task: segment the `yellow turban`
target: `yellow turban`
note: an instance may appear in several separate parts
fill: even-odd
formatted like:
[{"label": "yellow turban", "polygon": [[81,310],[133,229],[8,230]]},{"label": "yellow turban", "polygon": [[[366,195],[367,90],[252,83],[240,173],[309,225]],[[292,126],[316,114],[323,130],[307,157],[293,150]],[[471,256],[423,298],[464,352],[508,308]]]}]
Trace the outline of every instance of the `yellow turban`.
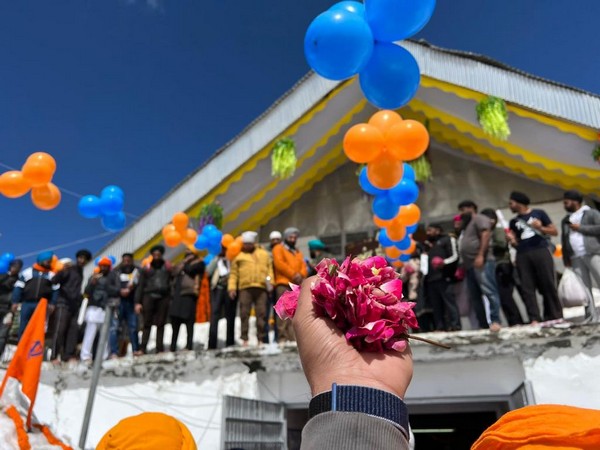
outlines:
[{"label": "yellow turban", "polygon": [[148,412],[136,416],[125,418],[106,433],[96,448],[96,450],[177,450],[197,450],[194,439],[187,427],[175,418],[165,414]]},{"label": "yellow turban", "polygon": [[515,449],[526,450],[556,449],[565,450],[593,450],[600,449],[600,411],[561,405],[534,405],[518,409],[510,412],[501,417],[497,422],[487,429],[473,445],[471,450],[511,450]]}]

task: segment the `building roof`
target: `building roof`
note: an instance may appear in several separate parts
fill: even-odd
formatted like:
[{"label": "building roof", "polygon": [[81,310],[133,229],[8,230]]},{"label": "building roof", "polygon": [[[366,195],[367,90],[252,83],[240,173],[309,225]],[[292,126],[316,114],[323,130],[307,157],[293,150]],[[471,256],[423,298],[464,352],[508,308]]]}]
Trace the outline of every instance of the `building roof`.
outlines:
[{"label": "building roof", "polygon": [[[437,48],[425,42],[406,41],[401,44],[411,51],[419,63],[422,75],[421,86],[415,98],[399,112],[406,118],[428,119],[432,138],[451,147],[527,177],[567,188],[577,188],[589,194],[597,194],[597,181],[600,171],[590,156],[600,127],[600,97],[589,93],[530,75],[479,55]],[[283,210],[320,180],[346,161],[341,146],[344,133],[352,124],[366,121],[375,110],[364,98],[355,79],[339,82],[326,80],[310,72],[281,98],[206,162],[177,185],[149,210],[105,247],[102,253],[117,254],[134,250],[138,258],[153,244],[160,240],[160,231],[176,211],[185,211],[196,216],[202,205],[219,199],[224,208],[226,230],[234,233],[258,227]],[[507,104],[512,135],[506,143],[487,136],[480,128],[475,117],[475,104],[489,95],[503,98]],[[270,152],[275,141],[284,136],[292,137],[296,144],[298,163],[296,175],[287,181],[271,178]]]}]

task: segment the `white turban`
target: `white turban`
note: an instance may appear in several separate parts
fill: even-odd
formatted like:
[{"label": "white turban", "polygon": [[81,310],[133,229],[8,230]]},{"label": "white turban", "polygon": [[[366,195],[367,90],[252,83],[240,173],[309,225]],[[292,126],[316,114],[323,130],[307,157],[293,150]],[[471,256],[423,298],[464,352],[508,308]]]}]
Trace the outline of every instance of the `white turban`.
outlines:
[{"label": "white turban", "polygon": [[247,231],[242,233],[242,242],[245,244],[252,244],[256,243],[257,233],[253,231]]}]

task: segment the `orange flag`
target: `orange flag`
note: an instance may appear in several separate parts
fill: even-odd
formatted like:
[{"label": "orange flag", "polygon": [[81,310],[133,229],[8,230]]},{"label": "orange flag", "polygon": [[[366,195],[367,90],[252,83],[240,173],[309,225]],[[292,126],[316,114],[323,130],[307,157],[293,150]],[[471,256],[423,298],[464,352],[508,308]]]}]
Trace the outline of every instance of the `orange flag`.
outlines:
[{"label": "orange flag", "polygon": [[21,383],[21,391],[30,400],[26,423],[27,429],[31,429],[31,419],[32,411],[36,396],[39,382],[44,351],[44,343],[47,300],[41,298],[19,342],[13,358],[6,372],[4,379],[0,388],[0,398],[2,395],[7,382],[10,377],[14,378]]}]

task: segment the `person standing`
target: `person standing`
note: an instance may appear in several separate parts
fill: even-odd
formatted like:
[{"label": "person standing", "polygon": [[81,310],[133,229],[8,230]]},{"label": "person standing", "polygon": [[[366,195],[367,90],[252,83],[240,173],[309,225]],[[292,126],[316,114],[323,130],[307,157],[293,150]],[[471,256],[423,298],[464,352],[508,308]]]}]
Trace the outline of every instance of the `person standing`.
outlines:
[{"label": "person standing", "polygon": [[[562,234],[562,253],[565,266],[570,267],[577,273],[591,293],[593,278],[598,286],[600,286],[600,212],[583,204],[583,196],[579,191],[569,190],[564,193],[563,200],[564,209],[569,213],[561,222]],[[593,301],[590,301],[586,309],[586,319],[593,321],[599,321],[598,312]],[[593,295],[589,298],[593,299]]]},{"label": "person standing", "polygon": [[252,305],[254,306],[256,316],[257,336],[260,346],[263,342],[265,331],[266,309],[267,304],[269,279],[273,280],[273,267],[271,258],[266,250],[256,244],[257,232],[247,231],[242,234],[243,250],[233,261],[231,265],[231,271],[228,282],[229,295],[231,299],[238,298],[240,307],[241,329],[241,337],[244,347],[248,345],[249,318]]},{"label": "person standing", "polygon": [[[272,327],[273,330],[275,343],[278,339],[278,333],[277,316],[274,309],[274,306],[276,302],[276,293],[274,288],[268,295],[268,299],[265,328],[265,334],[263,339],[263,343],[268,344],[269,342],[269,332]],[[273,249],[282,242],[282,233],[276,230],[269,233],[269,238],[270,242],[268,252],[273,260]]]},{"label": "person standing", "polygon": [[227,248],[223,247],[221,253],[210,262],[207,269],[208,275],[210,279],[211,295],[211,313],[209,333],[208,349],[213,350],[217,348],[218,328],[218,324],[223,312],[227,323],[226,342],[226,347],[235,345],[234,337],[235,321],[237,306],[237,299],[229,297],[227,290],[230,271],[230,262],[225,256]]},{"label": "person standing", "polygon": [[[275,302],[286,292],[290,290],[290,282],[299,285],[307,276],[307,267],[302,254],[296,247],[299,231],[297,228],[291,227],[285,230],[283,236],[283,242],[277,245],[272,249],[274,270],[275,279],[274,283],[275,289]],[[276,315],[278,335],[278,343],[282,344],[295,341],[293,329],[289,320],[283,320]]]},{"label": "person standing", "polygon": [[55,274],[51,269],[52,259],[54,255],[52,251],[47,251],[40,253],[37,257],[37,262],[33,266],[26,269],[20,274],[13,290],[12,297],[12,311],[16,312],[19,303],[21,303],[20,321],[19,328],[19,340],[35,310],[40,299],[45,298],[48,300],[48,310],[51,315],[54,310],[58,295],[59,285],[53,284],[52,280]]},{"label": "person standing", "polygon": [[459,258],[456,239],[443,233],[443,228],[438,225],[429,225],[426,230],[427,239],[425,245],[427,249],[429,266],[425,280],[425,291],[429,301],[433,308],[435,331],[457,331],[461,329],[460,319],[453,290],[453,279],[458,263]]},{"label": "person standing", "polygon": [[[480,328],[484,329],[489,327],[490,331],[497,333],[500,329],[500,302],[494,274],[490,267],[494,265],[490,246],[491,232],[491,224],[488,218],[477,213],[477,206],[472,200],[464,200],[458,206],[463,222],[463,230],[460,236],[459,245],[461,260],[466,273],[466,281],[470,302],[474,310]],[[490,316],[491,324],[488,323],[483,302],[483,294],[488,299],[490,307]]]},{"label": "person standing", "polygon": [[308,276],[313,276],[317,274],[316,267],[320,261],[324,258],[325,254],[328,250],[327,246],[322,240],[318,239],[313,239],[308,242],[309,252],[310,259],[307,259],[306,261],[308,268]]},{"label": "person standing", "polygon": [[140,351],[146,354],[151,328],[154,324],[157,330],[156,335],[156,351],[159,353],[164,351],[164,329],[168,313],[170,297],[171,269],[171,264],[163,259],[165,249],[163,245],[155,245],[150,251],[152,258],[151,262],[141,270],[140,282],[135,294],[135,312],[138,314],[143,313],[143,330]]},{"label": "person standing", "polygon": [[60,285],[57,301],[57,307],[52,316],[52,345],[51,359],[54,363],[74,361],[80,328],[77,322],[82,301],[83,269],[93,256],[89,250],[83,249],[76,252],[76,262],[73,266],[71,261],[60,260],[63,264],[63,269],[56,274],[52,280],[55,285]]},{"label": "person standing", "polygon": [[173,269],[173,298],[171,304],[169,313],[172,327],[172,338],[170,348],[171,352],[177,351],[177,342],[181,326],[185,325],[187,333],[187,337],[186,350],[193,350],[193,344],[194,326],[196,315],[196,305],[200,291],[200,286],[203,275],[204,277],[205,266],[204,262],[196,257],[194,253],[190,251],[186,251],[183,261],[177,264]]},{"label": "person standing", "polygon": [[510,194],[509,207],[512,212],[517,214],[510,222],[507,236],[511,245],[517,249],[516,263],[521,283],[521,290],[529,319],[534,324],[542,320],[536,296],[536,288],[543,297],[543,321],[560,319],[564,316],[557,292],[554,264],[549,246],[549,236],[557,236],[557,229],[545,211],[541,209],[530,209],[530,198],[524,193],[515,191]]},{"label": "person standing", "polygon": [[11,296],[15,285],[19,277],[19,273],[24,265],[21,259],[15,259],[10,263],[8,272],[4,274],[0,274],[0,324],[3,322],[4,318],[11,310]]},{"label": "person standing", "polygon": [[[88,305],[85,314],[86,326],[82,344],[80,357],[82,362],[87,363],[91,362],[93,355],[93,347],[94,341],[98,332],[101,328],[105,318],[106,308],[110,303],[114,304],[118,301],[120,290],[120,284],[115,272],[112,271],[112,262],[110,258],[106,257],[102,257],[98,262],[98,272],[91,276],[85,288],[85,294],[88,299]],[[97,355],[102,354],[102,359],[107,359],[109,350],[108,343],[104,349],[97,349]]]},{"label": "person standing", "polygon": [[129,253],[123,253],[120,266],[115,270],[116,276],[119,280],[120,288],[119,296],[120,300],[118,308],[113,317],[111,324],[109,339],[110,345],[111,358],[119,356],[119,329],[122,324],[125,323],[129,336],[129,342],[131,343],[133,355],[138,357],[141,353],[139,347],[138,324],[138,317],[135,311],[135,295],[140,277],[140,269],[135,266],[133,254]]},{"label": "person standing", "polygon": [[509,246],[505,230],[496,226],[498,221],[497,214],[493,209],[489,208],[482,210],[481,214],[487,216],[491,221],[492,230],[491,245],[495,263],[495,276],[502,309],[509,325],[509,326],[522,325],[524,322],[513,296],[515,284],[513,273],[514,268],[510,258]]}]

